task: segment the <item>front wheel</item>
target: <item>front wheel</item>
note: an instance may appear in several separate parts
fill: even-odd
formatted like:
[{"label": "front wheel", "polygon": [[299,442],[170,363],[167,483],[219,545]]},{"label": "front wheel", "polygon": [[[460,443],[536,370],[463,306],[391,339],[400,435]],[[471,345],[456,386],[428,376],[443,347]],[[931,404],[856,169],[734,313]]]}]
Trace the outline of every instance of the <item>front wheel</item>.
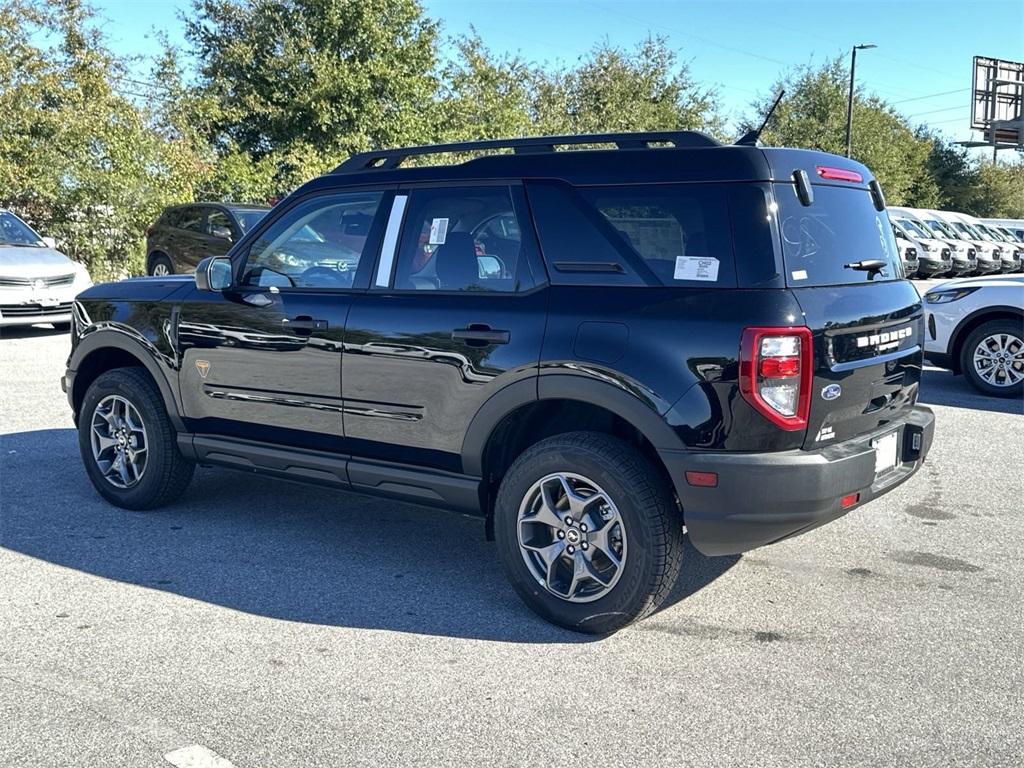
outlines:
[{"label": "front wheel", "polygon": [[969,382],[978,390],[984,394],[1002,397],[1020,397],[1024,391],[1024,331],[1021,321],[1007,320],[988,321],[971,332],[961,350],[961,368]]},{"label": "front wheel", "polygon": [[667,482],[637,450],[619,439],[602,433],[578,432],[553,436],[532,446],[515,461],[500,485],[495,507],[495,534],[500,561],[514,588],[529,607],[550,622],[580,632],[599,634],[610,633],[656,610],[667,598],[680,570],[683,550],[682,522]]},{"label": "front wheel", "polygon": [[79,447],[89,478],[100,495],[116,506],[136,510],[150,509],[164,505],[178,498],[188,485],[194,470],[194,464],[183,457],[177,449],[176,436],[157,386],[142,368],[118,368],[103,373],[87,389],[79,416]]}]

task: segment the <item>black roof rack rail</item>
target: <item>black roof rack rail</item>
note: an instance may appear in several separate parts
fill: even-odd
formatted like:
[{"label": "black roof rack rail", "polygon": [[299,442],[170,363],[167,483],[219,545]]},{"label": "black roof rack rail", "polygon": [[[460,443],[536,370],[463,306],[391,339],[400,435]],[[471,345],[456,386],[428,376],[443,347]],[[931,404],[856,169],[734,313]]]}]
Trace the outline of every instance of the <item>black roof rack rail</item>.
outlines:
[{"label": "black roof rack rail", "polygon": [[699,131],[662,131],[657,132],[613,133],[531,137],[508,139],[485,140],[409,147],[365,152],[354,155],[336,167],[332,173],[353,173],[374,170],[392,170],[398,168],[408,157],[457,152],[471,152],[496,149],[512,149],[515,154],[526,154],[556,152],[556,146],[592,144],[613,144],[620,149],[646,149],[653,143],[668,143],[678,148],[689,147],[713,147],[722,146],[717,140]]}]

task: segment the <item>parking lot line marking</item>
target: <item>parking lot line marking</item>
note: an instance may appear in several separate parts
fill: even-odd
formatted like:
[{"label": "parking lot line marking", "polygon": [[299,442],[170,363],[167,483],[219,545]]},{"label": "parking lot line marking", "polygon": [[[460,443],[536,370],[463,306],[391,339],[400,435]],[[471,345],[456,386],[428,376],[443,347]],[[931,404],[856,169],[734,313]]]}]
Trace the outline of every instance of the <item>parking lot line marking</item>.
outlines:
[{"label": "parking lot line marking", "polygon": [[220,756],[205,746],[196,744],[174,750],[164,755],[166,760],[178,768],[235,768],[229,760]]}]

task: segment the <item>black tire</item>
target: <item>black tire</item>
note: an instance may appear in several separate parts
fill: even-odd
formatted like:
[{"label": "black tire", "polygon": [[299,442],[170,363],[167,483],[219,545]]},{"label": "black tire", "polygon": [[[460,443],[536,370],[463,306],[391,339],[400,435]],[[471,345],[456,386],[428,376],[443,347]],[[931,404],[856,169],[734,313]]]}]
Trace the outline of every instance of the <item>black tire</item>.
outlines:
[{"label": "black tire", "polygon": [[[496,499],[494,523],[496,543],[501,564],[513,587],[527,605],[546,620],[571,630],[592,634],[606,634],[619,629],[657,610],[669,595],[681,569],[684,538],[682,520],[667,482],[635,448],[610,435],[592,432],[572,432],[548,438],[531,447],[516,459],[503,479]],[[590,602],[574,603],[552,594],[531,571],[524,560],[517,531],[520,507],[531,488],[546,475],[567,472],[581,475],[598,483],[617,508],[629,543],[621,574],[607,593]]]},{"label": "black tire", "polygon": [[151,277],[156,274],[158,265],[165,267],[167,275],[172,275],[176,273],[172,262],[167,255],[160,253],[156,253],[151,256],[149,264],[148,273]]},{"label": "black tire", "polygon": [[[183,457],[177,449],[176,434],[156,385],[144,369],[133,367],[113,369],[102,374],[90,385],[84,397],[79,417],[79,442],[80,452],[89,478],[100,495],[116,506],[133,510],[147,510],[165,505],[175,500],[184,492],[194,472],[194,464]],[[97,407],[103,400],[114,394],[128,401],[136,410],[141,418],[146,431],[147,449],[146,465],[137,482],[129,488],[119,488],[106,478],[94,458],[91,434],[93,417]]]},{"label": "black tire", "polygon": [[1024,392],[1024,378],[1013,384],[1001,386],[988,382],[979,374],[974,365],[974,353],[983,340],[991,336],[1005,334],[1008,339],[1007,345],[1012,356],[1010,362],[1018,361],[1012,371],[1024,374],[1024,369],[1019,361],[1024,353],[1024,324],[1020,320],[998,319],[984,323],[969,334],[961,348],[960,355],[961,370],[974,388],[986,395],[1008,398],[1020,398]]}]

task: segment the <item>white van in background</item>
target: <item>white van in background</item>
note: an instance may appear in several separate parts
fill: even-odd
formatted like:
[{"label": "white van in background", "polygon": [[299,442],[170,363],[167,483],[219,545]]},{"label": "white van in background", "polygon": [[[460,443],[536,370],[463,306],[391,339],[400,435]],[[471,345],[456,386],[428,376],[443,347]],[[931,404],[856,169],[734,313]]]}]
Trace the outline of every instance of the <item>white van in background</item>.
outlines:
[{"label": "white van in background", "polygon": [[[922,277],[939,276],[952,277],[973,274],[977,269],[976,249],[964,241],[934,232],[917,214],[915,209],[900,207],[888,207],[887,211],[898,242],[902,242],[901,236],[908,239],[917,249],[919,262],[918,275]],[[950,262],[944,268],[940,266],[943,262]]]},{"label": "white van in background", "polygon": [[1013,243],[1008,243],[1002,235],[990,230],[975,217],[963,213],[949,212],[950,217],[952,217],[957,227],[961,224],[977,237],[991,244],[1000,257],[1001,269],[1003,273],[1016,272],[1020,265],[1020,253]]},{"label": "white van in background", "polygon": [[1009,232],[997,226],[984,223],[981,219],[974,218],[973,222],[976,228],[993,240],[1001,244],[1002,250],[1003,272],[1019,272],[1024,271],[1024,244],[1018,241],[1016,237]]},{"label": "white van in background", "polygon": [[981,218],[980,221],[991,226],[996,226],[1009,232],[1014,238],[1018,242],[1024,243],[1024,219]]},{"label": "white van in background", "polygon": [[975,237],[964,223],[959,221],[949,212],[926,209],[917,209],[918,216],[935,232],[966,242],[975,249],[977,257],[977,274],[988,274],[1000,272],[1002,268],[1001,256],[992,243],[986,240]]}]

